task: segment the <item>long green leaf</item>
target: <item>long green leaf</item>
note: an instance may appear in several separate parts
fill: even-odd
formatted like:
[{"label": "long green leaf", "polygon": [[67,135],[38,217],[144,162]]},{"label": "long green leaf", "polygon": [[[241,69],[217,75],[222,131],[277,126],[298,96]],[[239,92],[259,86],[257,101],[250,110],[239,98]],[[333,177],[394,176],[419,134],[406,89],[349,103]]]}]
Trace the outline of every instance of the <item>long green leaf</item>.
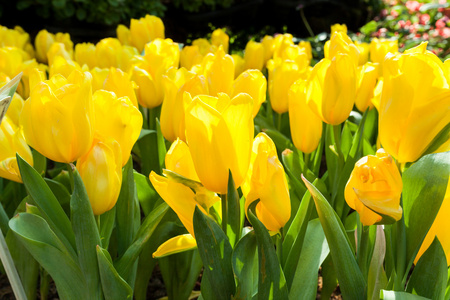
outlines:
[{"label": "long green leaf", "polygon": [[376,238],[371,261],[369,266],[368,277],[368,300],[379,300],[380,290],[387,288],[387,277],[385,272],[383,266],[386,250],[386,244],[385,235],[383,229],[381,225],[377,225],[376,234]]},{"label": "long green leaf", "polygon": [[356,261],[349,241],[344,228],[340,220],[335,212],[328,202],[318,190],[309,181],[302,177],[302,178],[315,201],[316,208],[329,245],[331,254],[342,293],[345,299],[364,299],[366,291],[366,283]]},{"label": "long green leaf", "polygon": [[301,252],[298,261],[297,267],[291,288],[289,292],[289,299],[316,299],[318,271],[320,266],[329,254],[329,248],[319,219],[315,219],[310,221],[305,234],[304,242],[307,247],[304,247]]},{"label": "long green leaf", "polygon": [[150,183],[149,178],[135,171],[133,173],[139,202],[145,215],[149,214],[155,205],[155,204],[160,197],[159,196]]},{"label": "long green leaf", "polygon": [[39,263],[52,277],[55,282],[60,297],[64,299],[87,299],[87,292],[85,279],[77,262],[68,251],[63,243],[51,229],[45,220],[38,216],[27,213],[20,213],[12,219],[9,223],[11,229],[27,249]]},{"label": "long green leaf", "polygon": [[156,129],[157,141],[158,157],[160,170],[162,170],[164,168],[165,160],[165,156],[167,151],[166,148],[163,134],[162,134],[160,126],[160,122],[156,117],[156,125],[157,131]]},{"label": "long green leaf", "polygon": [[233,252],[233,268],[237,281],[237,290],[234,299],[238,300],[251,299],[257,294],[258,284],[258,257],[256,236],[254,231],[250,231],[238,241]]},{"label": "long green leaf", "polygon": [[258,299],[264,300],[267,299],[288,299],[288,291],[286,281],[271,238],[267,229],[263,224],[250,209],[248,213],[249,220],[253,226],[255,233],[258,246],[259,273],[258,282]]},{"label": "long green leaf", "polygon": [[87,287],[87,292],[89,296],[89,299],[100,299],[102,296],[102,292],[100,288],[100,278],[97,258],[96,247],[101,244],[99,232],[85,187],[79,173],[76,169],[73,174],[74,180],[74,190],[70,201],[72,226],[74,231],[77,245],[78,258],[81,269],[86,279]]},{"label": "long green leaf", "polygon": [[381,290],[380,295],[380,299],[383,300],[431,300],[431,299],[411,294],[406,292],[394,291]]},{"label": "long green leaf", "polygon": [[421,244],[433,222],[438,212],[444,197],[449,178],[450,162],[450,152],[432,154],[423,157],[404,172],[402,177],[403,183],[403,203],[404,217],[406,229],[406,259],[405,263],[410,267]]},{"label": "long green leaf", "polygon": [[132,289],[124,279],[120,277],[113,265],[111,258],[107,250],[103,249],[99,246],[97,246],[97,250],[98,264],[102,287],[104,292],[105,300],[119,300],[132,299],[133,293]]},{"label": "long green leaf", "polygon": [[232,268],[232,248],[227,237],[222,230],[219,225],[210,218],[203,214],[197,206],[195,209],[193,222],[195,235],[200,255],[204,265],[204,271],[203,276],[207,278],[210,287],[214,289],[211,292],[217,300],[229,300],[235,292],[235,285],[234,276]]},{"label": "long green leaf", "polygon": [[65,245],[68,250],[74,258],[76,257],[75,250],[76,249],[75,236],[71,226],[71,223],[68,217],[65,213],[60,204],[44,180],[33,167],[32,167],[17,154],[17,160],[23,182],[29,194],[35,202],[41,211],[42,215],[49,225],[52,230]]},{"label": "long green leaf", "polygon": [[226,197],[227,217],[227,234],[229,241],[233,248],[236,244],[239,241],[242,229],[241,217],[240,204],[240,199],[235,186],[231,171],[229,171],[228,184],[228,189]]},{"label": "long green leaf", "polygon": [[406,291],[415,294],[432,299],[443,300],[445,297],[447,282],[447,260],[443,247],[436,236],[433,242],[421,257],[416,265],[407,285]]}]

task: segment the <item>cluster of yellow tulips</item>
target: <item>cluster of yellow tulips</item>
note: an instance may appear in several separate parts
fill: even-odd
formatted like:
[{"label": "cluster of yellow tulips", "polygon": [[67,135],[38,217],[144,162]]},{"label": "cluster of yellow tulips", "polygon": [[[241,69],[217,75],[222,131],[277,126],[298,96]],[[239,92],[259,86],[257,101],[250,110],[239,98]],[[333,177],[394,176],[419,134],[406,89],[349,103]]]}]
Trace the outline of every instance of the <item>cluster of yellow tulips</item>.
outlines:
[{"label": "cluster of yellow tulips", "polygon": [[[253,206],[256,216],[272,234],[284,236],[283,229],[298,212],[292,211],[295,183],[279,159],[280,147],[276,137],[292,141],[303,164],[302,172],[311,180],[313,157],[320,163],[324,140],[331,139],[328,149],[342,163],[336,172],[344,171],[343,163],[353,157],[341,142],[345,132],[340,130],[352,115],[375,114],[375,144],[361,134],[365,155],[356,164],[346,186],[329,184],[327,192],[338,200],[330,205],[341,214],[346,209],[338,208],[340,188],[348,206],[358,212],[362,225],[389,224],[402,219],[402,172],[425,154],[450,151],[450,60],[443,62],[426,49],[426,43],[399,54],[397,41],[373,39],[368,43],[350,40],[345,25],[333,25],[330,38],[324,46],[325,57],[314,65],[310,42],[295,42],[291,34],[265,36],[260,42],[251,40],[242,52],[229,54],[229,36],[221,29],[214,30],[210,39],[196,39],[189,45],[178,44],[165,36],[163,22],[157,17],[148,15],[138,20],[132,19],[129,27],[118,25],[116,38],[105,38],[96,44],[82,43],[74,45],[68,34],[39,31],[32,46],[28,34],[19,27],[12,29],[0,26],[0,87],[22,72],[22,78],[0,128],[0,177],[22,183],[16,153],[33,166],[32,148],[50,160],[60,163],[74,163],[84,183],[94,214],[101,215],[113,208],[118,198],[122,184],[122,168],[129,161],[131,152],[137,163],[147,155],[134,145],[146,130],[159,130],[170,146],[163,160],[164,169],[145,174],[158,194],[174,211],[188,232],[169,239],[154,252],[153,257],[161,257],[198,247],[193,217],[196,207],[219,223],[227,234],[227,223],[224,207],[230,188],[230,177],[244,198],[243,211],[249,215]],[[445,213],[439,213],[416,262],[437,234],[444,248],[450,250]],[[448,210],[450,187],[440,210]],[[263,128],[268,119],[274,128]],[[155,117],[159,118],[160,128],[155,126]],[[317,195],[306,185],[315,199]]]}]

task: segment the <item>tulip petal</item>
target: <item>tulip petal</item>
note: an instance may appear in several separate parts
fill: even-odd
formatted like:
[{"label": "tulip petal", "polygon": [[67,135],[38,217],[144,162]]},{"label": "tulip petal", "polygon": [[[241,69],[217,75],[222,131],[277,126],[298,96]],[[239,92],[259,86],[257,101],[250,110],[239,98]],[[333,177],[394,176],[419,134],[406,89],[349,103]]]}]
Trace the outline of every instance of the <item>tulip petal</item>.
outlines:
[{"label": "tulip petal", "polygon": [[152,254],[153,258],[159,258],[167,256],[173,254],[191,250],[197,248],[197,244],[195,238],[190,234],[185,234],[183,235],[176,236],[168,240],[159,246],[157,250]]}]

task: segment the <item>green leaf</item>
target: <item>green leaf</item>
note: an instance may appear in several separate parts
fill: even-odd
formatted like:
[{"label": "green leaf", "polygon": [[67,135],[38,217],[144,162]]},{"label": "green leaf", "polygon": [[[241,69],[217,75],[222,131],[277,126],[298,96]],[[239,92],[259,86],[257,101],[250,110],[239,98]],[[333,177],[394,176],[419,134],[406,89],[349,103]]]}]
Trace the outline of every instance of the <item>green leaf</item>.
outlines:
[{"label": "green leaf", "polygon": [[65,186],[59,182],[51,179],[45,178],[44,179],[45,181],[60,204],[63,209],[66,213],[66,214],[70,214],[70,202],[71,196],[69,192]]},{"label": "green leaf", "polygon": [[156,134],[156,130],[154,130],[146,129],[142,128],[140,134],[138,138],[138,140],[142,139],[142,138],[151,134]]},{"label": "green leaf", "polygon": [[68,250],[74,258],[76,257],[75,250],[76,249],[75,236],[69,219],[62,208],[60,204],[44,180],[33,167],[32,167],[17,154],[17,160],[23,182],[29,194],[39,208],[44,218],[58,237],[65,245]]},{"label": "green leaf", "polygon": [[450,123],[449,123],[438,133],[430,143],[422,156],[436,152],[439,148],[439,147],[450,139]]},{"label": "green leaf", "polygon": [[260,221],[250,209],[248,213],[249,220],[254,227],[258,248],[259,271],[258,284],[258,299],[288,299],[288,291],[286,281],[271,238],[268,231],[261,221]]},{"label": "green leaf", "polygon": [[206,285],[211,287],[215,290],[210,291],[215,297],[214,299],[219,299],[229,300],[235,292],[235,285],[234,276],[232,268],[232,248],[227,237],[222,230],[219,225],[210,218],[203,214],[200,209],[196,206],[193,219],[194,231],[201,259],[204,265],[204,275],[210,284]]},{"label": "green leaf", "polygon": [[406,291],[415,294],[432,299],[445,299],[445,295],[447,283],[447,260],[443,247],[436,236],[435,239],[419,260],[407,284]]},{"label": "green leaf", "polygon": [[373,20],[369,22],[362,27],[360,28],[360,32],[367,36],[369,36],[369,35],[377,30],[377,27],[378,25],[376,21]]},{"label": "green leaf", "polygon": [[404,217],[406,229],[406,264],[410,266],[437,214],[442,203],[449,179],[450,161],[450,151],[444,153],[440,153],[428,155],[423,157],[404,172],[402,177],[403,183],[403,203]]},{"label": "green leaf", "polygon": [[317,211],[329,245],[331,254],[343,297],[346,299],[364,299],[365,297],[366,284],[356,261],[349,241],[345,230],[341,222],[336,213],[325,198],[323,196],[309,181],[302,177],[303,180],[314,199]]},{"label": "green leaf", "polygon": [[44,269],[48,272],[55,282],[60,297],[64,299],[88,299],[85,279],[78,264],[64,244],[52,230],[44,219],[38,216],[27,213],[20,213],[12,219],[9,223],[11,229],[26,248]]},{"label": "green leaf", "polygon": [[133,266],[142,250],[145,244],[150,238],[168,209],[168,205],[166,203],[162,203],[153,210],[144,220],[138,231],[134,240],[132,244],[128,248],[124,254],[115,264],[115,266],[118,272],[122,277],[127,278],[131,274]]},{"label": "green leaf", "polygon": [[102,292],[100,288],[100,278],[97,259],[96,246],[101,245],[100,237],[98,229],[85,187],[78,171],[75,169],[73,174],[74,180],[74,190],[70,201],[72,225],[74,232],[77,246],[78,258],[79,263],[87,284],[87,292],[90,298],[88,299],[98,299],[102,297]]},{"label": "green leaf", "polygon": [[289,178],[289,182],[292,187],[299,198],[303,196],[306,191],[306,188],[302,182],[298,179],[304,166],[303,158],[298,154],[298,151],[294,151],[287,149],[282,152],[282,161],[286,172]]},{"label": "green leaf", "polygon": [[319,219],[315,219],[310,221],[305,234],[304,243],[307,247],[302,248],[293,280],[291,288],[289,292],[289,299],[316,299],[318,271],[320,266],[329,254],[329,248]]},{"label": "green leaf", "polygon": [[239,240],[233,252],[233,257],[232,259],[234,272],[237,279],[237,287],[234,299],[238,300],[251,299],[257,293],[258,285],[258,267],[257,244],[256,236],[254,231],[250,231]]},{"label": "green leaf", "polygon": [[7,84],[0,88],[0,124],[9,106],[22,76],[22,73],[20,73],[7,83]]},{"label": "green leaf", "polygon": [[228,184],[228,188],[226,197],[227,213],[227,230],[226,232],[230,243],[233,248],[239,240],[240,238],[243,224],[241,222],[240,199],[235,186],[231,171],[229,171]]},{"label": "green leaf", "polygon": [[32,149],[33,162],[33,166],[36,170],[41,176],[44,176],[45,173],[47,168],[47,158],[34,149]]},{"label": "green leaf", "polygon": [[165,163],[165,156],[167,151],[166,148],[165,144],[164,137],[161,131],[160,124],[159,120],[156,117],[156,125],[157,131],[156,129],[157,143],[159,167],[161,171],[164,167]]},{"label": "green leaf", "polygon": [[108,249],[109,244],[113,230],[115,225],[116,211],[116,207],[115,205],[112,209],[106,212],[99,216],[100,218],[100,224],[99,233],[101,242],[101,246],[105,248],[106,249]]},{"label": "green leaf", "polygon": [[278,131],[273,129],[264,129],[263,132],[265,132],[273,141],[279,151],[281,151],[285,149],[295,149],[295,148],[291,141],[284,135]]},{"label": "green leaf", "polygon": [[98,245],[96,249],[97,252],[98,264],[101,281],[102,286],[104,294],[106,300],[113,300],[132,299],[133,292],[132,289],[124,279],[120,277],[120,276],[114,267],[110,256],[107,250],[103,249]]},{"label": "green leaf", "polygon": [[135,171],[134,170],[133,174],[136,186],[137,193],[139,201],[145,215],[149,214],[153,208],[157,200],[160,198],[157,192],[153,188],[149,181],[148,177],[145,176]]},{"label": "green leaf", "polygon": [[368,277],[368,299],[378,300],[380,295],[380,290],[387,288],[387,277],[385,272],[383,266],[386,250],[386,244],[385,235],[383,229],[381,225],[376,225],[376,238],[371,261],[369,266]]},{"label": "green leaf", "polygon": [[404,292],[394,291],[381,290],[380,295],[380,299],[383,300],[426,300],[430,298],[426,298],[408,293]]}]

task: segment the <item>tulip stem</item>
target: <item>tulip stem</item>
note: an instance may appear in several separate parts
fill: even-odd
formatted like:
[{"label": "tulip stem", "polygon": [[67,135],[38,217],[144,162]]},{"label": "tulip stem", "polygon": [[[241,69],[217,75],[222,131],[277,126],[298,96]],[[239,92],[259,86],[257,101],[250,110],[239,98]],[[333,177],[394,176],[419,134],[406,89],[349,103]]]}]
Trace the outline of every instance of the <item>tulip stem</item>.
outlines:
[{"label": "tulip stem", "polygon": [[227,232],[227,195],[225,194],[221,194],[222,212],[222,229],[226,236]]},{"label": "tulip stem", "polygon": [[333,125],[333,136],[334,140],[335,148],[336,153],[341,157],[342,157],[341,144],[341,134],[340,129],[341,131],[340,125]]},{"label": "tulip stem", "polygon": [[404,218],[403,216],[399,221],[392,225],[395,229],[395,239],[397,243],[396,252],[396,277],[394,283],[394,290],[399,291],[403,291],[405,283],[403,279],[407,277],[403,275],[405,275],[406,269],[406,238]]},{"label": "tulip stem", "polygon": [[302,171],[306,174],[308,169],[309,169],[310,153],[305,153],[304,156],[304,171]]},{"label": "tulip stem", "polygon": [[149,108],[148,111],[148,126],[150,130],[154,130],[155,128],[155,109],[153,108]]},{"label": "tulip stem", "polygon": [[281,131],[282,115],[282,113],[277,113],[277,129],[280,133]]},{"label": "tulip stem", "polygon": [[281,230],[280,228],[280,234],[276,236],[276,251],[278,259],[281,263],[282,259],[282,248],[283,240]]},{"label": "tulip stem", "polygon": [[68,163],[67,165],[68,173],[70,181],[71,193],[73,192],[74,188],[74,178],[73,171],[75,167],[72,163]]}]

